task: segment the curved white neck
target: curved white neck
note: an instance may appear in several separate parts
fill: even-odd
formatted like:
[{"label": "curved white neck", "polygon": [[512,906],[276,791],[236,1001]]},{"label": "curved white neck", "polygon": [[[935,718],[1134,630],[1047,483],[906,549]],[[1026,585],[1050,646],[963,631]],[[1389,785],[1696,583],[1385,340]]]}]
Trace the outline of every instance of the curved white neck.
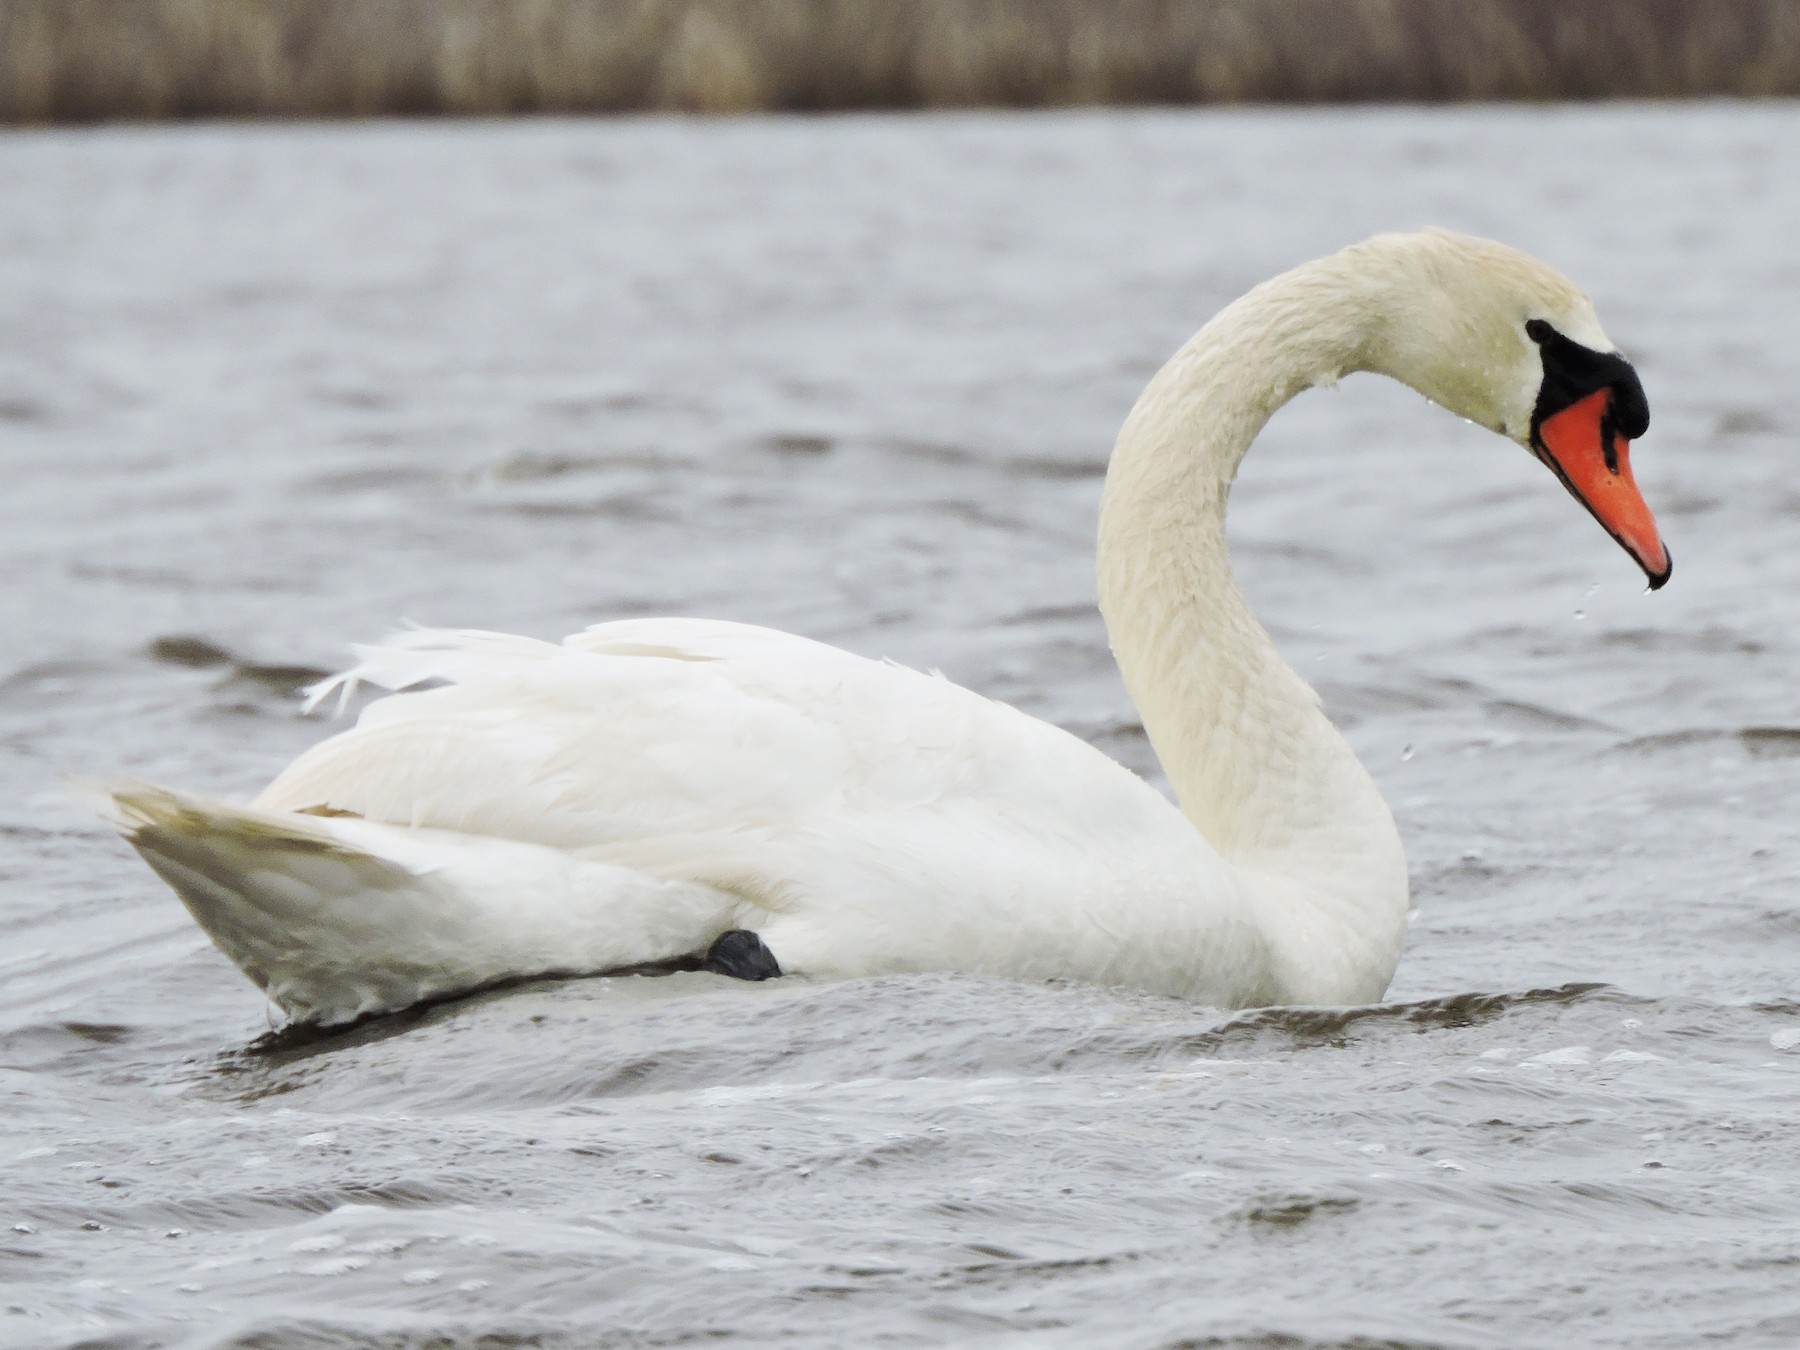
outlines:
[{"label": "curved white neck", "polygon": [[1386,298],[1339,255],[1295,270],[1257,288],[1222,312],[1182,348],[1152,381],[1123,426],[1109,468],[1100,516],[1098,574],[1101,606],[1121,673],[1185,815],[1258,892],[1258,905],[1281,907],[1301,948],[1275,964],[1299,970],[1337,968],[1327,953],[1341,954],[1344,982],[1283,991],[1298,1002],[1379,998],[1397,960],[1408,900],[1404,859],[1391,815],[1366,771],[1321,711],[1315,692],[1287,665],[1253,615],[1232,573],[1225,536],[1226,501],[1241,458],[1273,412],[1305,388],[1383,364]]}]

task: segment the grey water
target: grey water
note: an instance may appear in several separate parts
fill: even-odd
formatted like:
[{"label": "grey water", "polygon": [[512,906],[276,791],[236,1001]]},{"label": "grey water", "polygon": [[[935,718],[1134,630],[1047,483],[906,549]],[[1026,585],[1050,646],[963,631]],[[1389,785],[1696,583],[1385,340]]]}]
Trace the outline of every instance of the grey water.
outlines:
[{"label": "grey water", "polygon": [[[1160,112],[22,130],[0,136],[0,1346],[13,1347],[864,1345],[1334,1347],[1789,1346],[1800,1342],[1800,411],[1800,119],[1793,104],[1394,111]],[[271,1035],[271,1010],[63,780],[126,773],[219,793],[251,793],[329,724],[299,716],[293,690],[404,619],[552,636],[619,615],[687,612],[770,624],[928,668],[1063,725],[1154,775],[1093,606],[1092,522],[1110,438],[1148,375],[1213,310],[1265,276],[1375,231],[1430,222],[1507,239],[1578,277],[1643,375],[1654,417],[1634,461],[1677,564],[1660,594],[1528,455],[1370,376],[1307,395],[1275,418],[1234,499],[1235,558],[1253,602],[1377,777],[1407,838],[1417,909],[1396,983],[1380,1007],[1228,1013],[1119,990],[941,975],[747,985],[700,973],[528,983],[322,1036]]]}]

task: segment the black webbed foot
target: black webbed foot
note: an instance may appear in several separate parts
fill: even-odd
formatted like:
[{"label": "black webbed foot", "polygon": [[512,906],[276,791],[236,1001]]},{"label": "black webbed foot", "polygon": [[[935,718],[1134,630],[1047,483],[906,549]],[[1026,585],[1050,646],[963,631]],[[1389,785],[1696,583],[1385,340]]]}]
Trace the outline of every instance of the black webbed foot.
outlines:
[{"label": "black webbed foot", "polygon": [[702,962],[702,969],[737,979],[758,981],[780,977],[783,973],[775,957],[757,934],[751,931],[734,929],[723,933],[711,946]]}]

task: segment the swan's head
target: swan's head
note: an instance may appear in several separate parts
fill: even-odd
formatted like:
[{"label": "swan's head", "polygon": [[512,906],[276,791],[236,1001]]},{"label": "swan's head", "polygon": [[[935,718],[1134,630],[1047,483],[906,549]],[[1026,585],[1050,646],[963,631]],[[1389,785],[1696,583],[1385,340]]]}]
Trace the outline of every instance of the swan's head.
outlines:
[{"label": "swan's head", "polygon": [[1671,559],[1631,472],[1627,449],[1648,427],[1649,407],[1637,373],[1606,336],[1588,299],[1573,283],[1537,259],[1497,243],[1437,229],[1416,234],[1379,236],[1344,252],[1363,272],[1385,273],[1390,281],[1385,323],[1375,339],[1370,362],[1448,409],[1520,443],[1542,461],[1645,571],[1653,590],[1668,582]]}]

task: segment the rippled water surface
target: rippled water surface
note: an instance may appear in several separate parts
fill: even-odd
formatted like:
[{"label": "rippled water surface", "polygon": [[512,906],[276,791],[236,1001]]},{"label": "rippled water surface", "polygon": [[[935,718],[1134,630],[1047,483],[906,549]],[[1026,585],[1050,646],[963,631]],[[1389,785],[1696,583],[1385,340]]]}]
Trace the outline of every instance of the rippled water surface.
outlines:
[{"label": "rippled water surface", "polygon": [[[99,130],[0,135],[0,1165],[0,1343],[8,1347],[655,1345],[707,1340],[796,1345],[1649,1347],[1800,1344],[1800,631],[1800,419],[1800,139],[1792,106],[1439,112],[1204,113]],[[1227,1014],[1129,992],[942,976],[744,985],[701,974],[530,984],[316,1038],[270,1037],[267,1008],[151,874],[64,794],[60,776],[123,771],[215,792],[251,792],[324,727],[297,717],[291,689],[400,618],[555,635],[610,616],[679,611],[770,623],[951,674],[1153,769],[1092,609],[1091,523],[1110,437],[1147,376],[1213,309],[1267,274],[1376,230],[1434,222],[1501,236],[1581,278],[1648,385],[1655,421],[1635,460],[1678,562],[1671,588],[1647,597],[1630,563],[1527,455],[1367,376],[1284,411],[1244,470],[1233,527],[1246,588],[1379,779],[1408,839],[1418,911],[1390,1002],[1374,1009]]]}]

